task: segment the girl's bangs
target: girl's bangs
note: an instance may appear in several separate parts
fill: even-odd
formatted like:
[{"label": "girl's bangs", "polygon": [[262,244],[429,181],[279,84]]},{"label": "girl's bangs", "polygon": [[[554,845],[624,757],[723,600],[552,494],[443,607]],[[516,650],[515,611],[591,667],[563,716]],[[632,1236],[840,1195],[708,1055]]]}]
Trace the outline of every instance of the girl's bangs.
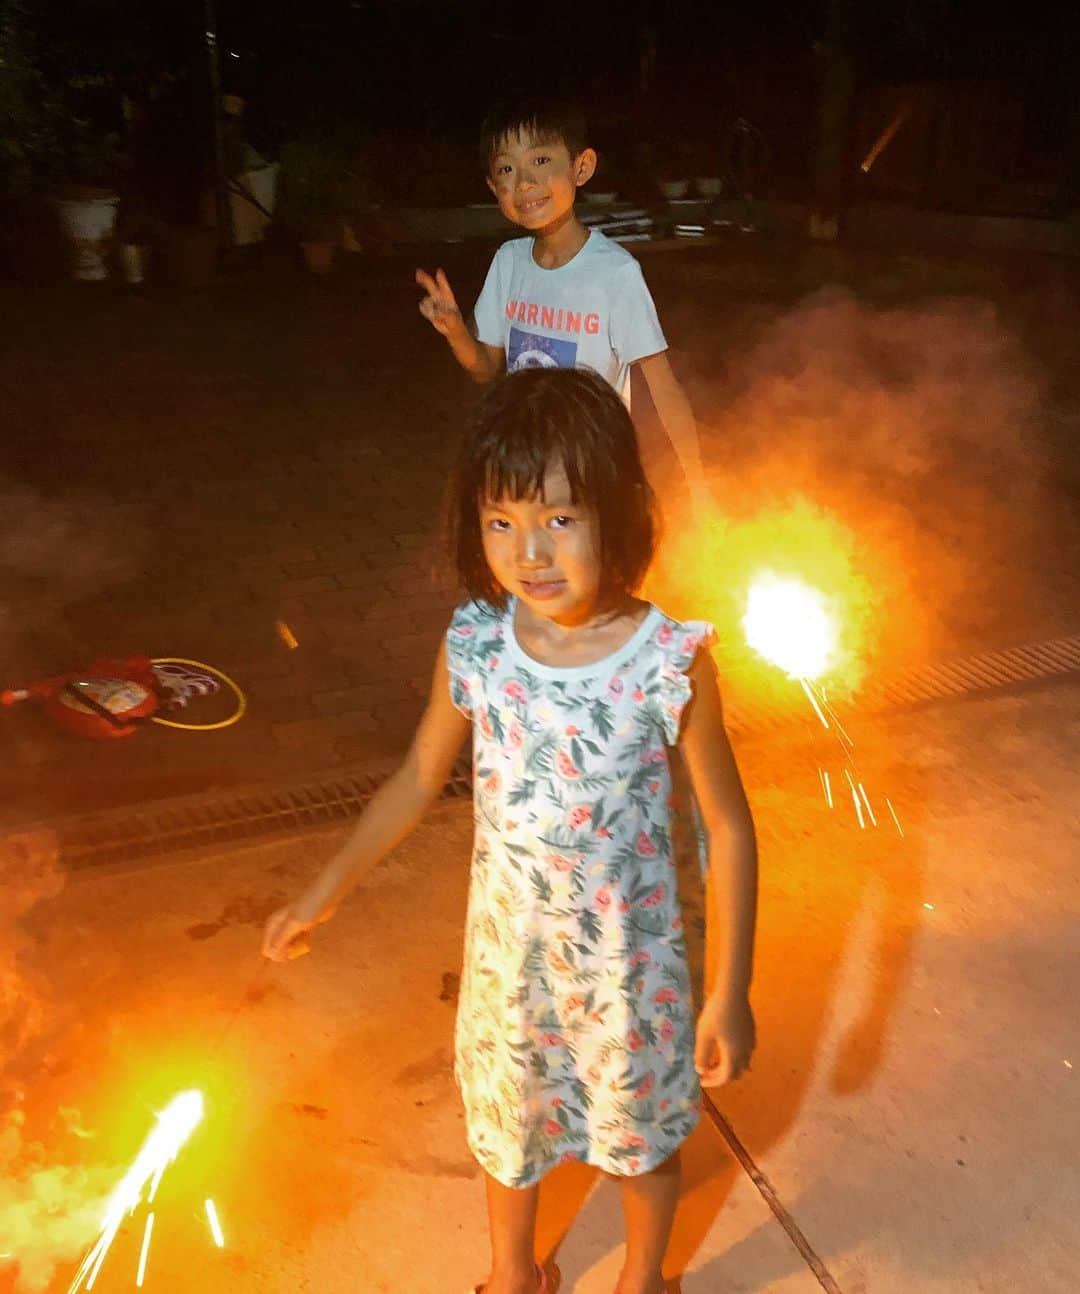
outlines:
[{"label": "girl's bangs", "polygon": [[591,491],[586,488],[586,474],[581,445],[573,445],[561,436],[527,436],[498,438],[489,447],[489,452],[478,473],[478,495],[481,503],[508,498],[515,501],[543,496],[545,478],[553,459],[561,462],[569,482],[572,503],[594,505]]}]

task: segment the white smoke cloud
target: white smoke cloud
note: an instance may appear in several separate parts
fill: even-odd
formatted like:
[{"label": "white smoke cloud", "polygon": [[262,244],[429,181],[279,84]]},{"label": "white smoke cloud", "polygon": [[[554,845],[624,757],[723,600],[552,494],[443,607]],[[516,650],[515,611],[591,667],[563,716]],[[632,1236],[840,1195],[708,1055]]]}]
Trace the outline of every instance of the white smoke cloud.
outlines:
[{"label": "white smoke cloud", "polygon": [[[849,293],[829,288],[767,318],[760,310],[711,366],[700,352],[686,358],[688,394],[707,432],[710,481],[723,518],[747,519],[805,505],[852,532],[852,561],[874,587],[881,613],[874,650],[891,668],[914,656],[972,647],[973,641],[1037,620],[1039,591],[1029,574],[1052,550],[1055,506],[1042,376],[1036,360],[990,303],[968,299],[885,307],[863,303]],[[709,613],[710,589],[672,577],[672,595],[682,612]],[[687,528],[675,518],[668,518],[673,539]]]},{"label": "white smoke cloud", "polygon": [[17,651],[20,632],[31,628],[38,636],[58,626],[65,607],[133,577],[146,543],[145,527],[102,494],[83,491],[48,496],[19,482],[0,477],[0,659]]}]

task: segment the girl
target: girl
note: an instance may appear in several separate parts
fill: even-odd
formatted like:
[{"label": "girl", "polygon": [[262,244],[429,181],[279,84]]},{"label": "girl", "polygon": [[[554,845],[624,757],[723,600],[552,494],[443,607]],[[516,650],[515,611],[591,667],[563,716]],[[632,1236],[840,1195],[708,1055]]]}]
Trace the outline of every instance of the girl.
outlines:
[{"label": "girl", "polygon": [[[485,1172],[492,1248],[491,1276],[474,1294],[546,1294],[548,1283],[533,1254],[538,1182],[558,1162],[576,1158],[621,1180],[628,1244],[616,1294],[662,1294],[661,1267],[679,1192],[678,1148],[698,1121],[700,1089],[738,1077],[754,1048],[754,1025],[748,1000],[756,901],[756,849],[751,817],[722,721],[721,704],[703,622],[679,623],[633,595],[654,551],[653,509],[627,408],[605,381],[587,371],[532,369],[501,379],[480,403],[462,447],[453,494],[453,551],[469,600],[455,610],[436,665],[430,698],[406,761],[375,795],[351,837],[305,894],[268,920],[262,950],[275,961],[301,951],[306,931],[329,918],[350,887],[409,832],[442,789],[469,727],[473,734],[476,827],[456,1042],[456,1074],[465,1104],[469,1144]],[[667,746],[682,751],[703,820],[719,918],[720,969],[695,1026],[669,832],[670,777]]]}]

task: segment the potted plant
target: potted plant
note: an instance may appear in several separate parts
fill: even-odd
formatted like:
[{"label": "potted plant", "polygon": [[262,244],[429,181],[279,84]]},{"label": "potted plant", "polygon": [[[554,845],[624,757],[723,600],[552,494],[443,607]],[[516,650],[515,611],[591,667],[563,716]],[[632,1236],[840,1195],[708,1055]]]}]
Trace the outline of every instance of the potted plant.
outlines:
[{"label": "potted plant", "polygon": [[78,280],[95,281],[107,278],[115,240],[122,179],[128,164],[119,133],[101,129],[88,119],[72,116],[62,121],[57,136],[57,148],[51,160],[51,167],[57,183],[54,203],[62,230],[71,248],[73,275]]},{"label": "potted plant", "polygon": [[332,269],[337,250],[342,241],[346,200],[350,175],[348,154],[340,142],[330,134],[312,131],[291,140],[283,147],[281,159],[281,195],[279,203],[280,218],[298,237],[307,267],[314,273],[325,274]]},{"label": "potted plant", "polygon": [[94,75],[76,76],[65,66],[45,76],[40,41],[22,7],[7,0],[0,0],[0,115],[5,123],[0,149],[0,186],[7,201],[21,204],[26,211],[53,208],[70,247],[75,278],[93,280],[106,278],[119,198],[117,186],[128,164],[119,129],[108,126],[109,114],[87,109],[101,107],[108,78]]}]

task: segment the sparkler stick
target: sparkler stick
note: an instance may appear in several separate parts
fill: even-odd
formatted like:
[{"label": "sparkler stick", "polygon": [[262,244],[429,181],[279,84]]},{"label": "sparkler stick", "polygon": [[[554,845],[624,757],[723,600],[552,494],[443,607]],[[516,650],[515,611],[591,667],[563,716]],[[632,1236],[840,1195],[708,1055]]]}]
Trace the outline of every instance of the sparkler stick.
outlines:
[{"label": "sparkler stick", "polygon": [[243,1011],[257,996],[272,967],[272,963],[268,960],[260,957],[260,963],[247,988],[226,1019],[216,1041],[211,1048],[211,1055],[216,1056],[223,1046]]},{"label": "sparkler stick", "polygon": [[147,1217],[136,1279],[136,1285],[141,1288],[144,1280],[147,1258],[154,1222],[154,1213],[150,1212]]}]

